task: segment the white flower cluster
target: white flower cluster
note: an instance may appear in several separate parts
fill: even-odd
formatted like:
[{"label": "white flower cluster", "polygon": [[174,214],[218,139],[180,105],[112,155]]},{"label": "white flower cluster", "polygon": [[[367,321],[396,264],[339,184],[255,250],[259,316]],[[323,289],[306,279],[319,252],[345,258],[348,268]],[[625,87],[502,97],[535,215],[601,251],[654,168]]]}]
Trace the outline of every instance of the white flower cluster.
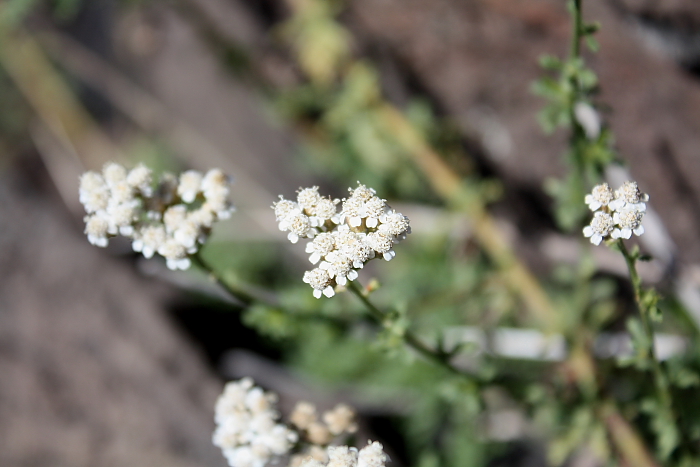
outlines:
[{"label": "white flower cluster", "polygon": [[589,208],[595,213],[590,225],[583,228],[584,237],[589,237],[592,244],[599,245],[603,239],[609,236],[614,239],[622,238],[629,239],[632,234],[640,235],[644,234],[644,228],[641,224],[643,216],[646,210],[646,203],[649,199],[648,194],[641,193],[636,182],[627,180],[621,187],[614,191],[605,183],[595,186],[590,194],[586,195],[585,201]]},{"label": "white flower cluster", "polygon": [[239,381],[228,383],[217,402],[215,412],[216,429],[213,435],[213,443],[221,449],[231,467],[262,467],[275,457],[287,455],[299,437],[296,432],[277,422],[279,415],[276,409],[276,394],[266,393],[249,378],[245,378]]},{"label": "white flower cluster", "polygon": [[290,416],[290,422],[301,431],[305,438],[307,440],[314,445],[322,446],[327,445],[336,437],[341,435],[354,433],[357,429],[357,425],[354,421],[355,413],[353,409],[345,404],[339,404],[331,410],[324,412],[320,421],[317,412],[316,408],[312,403],[302,401],[297,403]]},{"label": "white flower cluster", "polygon": [[204,174],[193,170],[182,173],[178,178],[170,174],[164,174],[154,189],[152,171],[141,164],[129,171],[120,164],[109,162],[103,168],[101,173],[89,171],[81,175],[79,197],[87,213],[85,232],[91,244],[106,248],[109,238],[119,234],[131,238],[134,251],[140,252],[149,259],[157,252],[165,258],[169,269],[187,269],[191,263],[189,256],[197,251],[200,244],[205,242],[215,221],[229,218],[233,209],[227,200],[229,193],[229,179],[218,169],[213,169]]},{"label": "white flower cluster", "polygon": [[310,262],[319,266],[305,273],[303,280],[314,289],[313,294],[317,299],[324,295],[331,298],[335,293],[334,288],[336,284],[342,286],[358,277],[357,269],[361,269],[367,261],[380,256],[389,262],[395,255],[392,247],[405,237],[411,231],[408,218],[390,208],[383,199],[376,196],[375,190],[360,184],[356,189],[350,189],[351,197],[343,199],[340,211],[336,208],[341,201],[322,197],[318,191],[318,186],[299,190],[296,202],[285,199],[280,195],[280,200],[273,205],[280,230],[289,231],[288,238],[294,244],[301,238],[313,239],[306,247]]},{"label": "white flower cluster", "polygon": [[382,444],[378,442],[371,442],[366,446],[358,451],[357,448],[345,446],[331,446],[327,448],[327,452],[328,462],[325,463],[313,457],[308,457],[301,462],[300,467],[384,467],[389,460],[388,455],[384,452]]}]

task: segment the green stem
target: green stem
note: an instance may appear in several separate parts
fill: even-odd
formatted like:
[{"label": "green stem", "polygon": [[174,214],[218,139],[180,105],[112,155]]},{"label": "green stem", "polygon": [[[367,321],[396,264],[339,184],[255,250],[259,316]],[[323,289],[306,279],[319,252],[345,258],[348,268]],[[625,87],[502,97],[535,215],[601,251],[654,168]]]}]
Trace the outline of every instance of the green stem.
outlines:
[{"label": "green stem", "polygon": [[573,30],[572,38],[570,48],[570,58],[574,59],[580,57],[580,44],[583,30],[582,7],[582,0],[572,0]]},{"label": "green stem", "polygon": [[[579,190],[583,190],[585,166],[581,149],[581,142],[586,140],[585,132],[577,120],[575,113],[575,105],[579,100],[581,92],[576,77],[572,76],[570,79],[571,92],[569,98],[569,116],[572,132],[570,143],[571,147],[573,160],[576,170],[576,182]],[[569,60],[571,61],[580,59],[581,54],[581,41],[583,33],[582,0],[572,0],[572,31]]]},{"label": "green stem", "polygon": [[[449,355],[443,352],[430,347],[418,338],[414,334],[407,330],[402,337],[408,345],[419,353],[443,367],[452,373],[464,376],[468,376],[452,365],[449,361]],[[360,299],[367,309],[370,315],[378,324],[383,325],[387,315],[372,303],[362,289],[360,285],[355,281],[349,281],[347,288]]]},{"label": "green stem", "polygon": [[635,301],[637,305],[647,340],[650,344],[647,350],[649,358],[651,361],[653,374],[657,393],[660,400],[669,413],[673,414],[672,401],[667,377],[664,373],[656,354],[654,342],[654,332],[651,320],[651,310],[642,302],[642,286],[640,277],[636,269],[636,257],[630,254],[625,245],[623,240],[619,238],[618,245],[620,250],[626,262],[634,292]]},{"label": "green stem", "polygon": [[232,297],[238,301],[243,305],[247,307],[256,301],[260,301],[260,298],[254,296],[250,293],[239,288],[223,280],[220,274],[204,260],[199,251],[191,256],[193,263],[208,274],[208,276],[230,295]]}]

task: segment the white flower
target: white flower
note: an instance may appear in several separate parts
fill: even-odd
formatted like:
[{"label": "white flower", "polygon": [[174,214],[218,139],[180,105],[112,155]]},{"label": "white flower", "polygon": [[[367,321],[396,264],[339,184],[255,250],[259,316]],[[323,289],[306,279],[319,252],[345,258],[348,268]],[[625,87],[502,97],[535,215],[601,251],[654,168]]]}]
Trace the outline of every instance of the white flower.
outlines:
[{"label": "white flower", "polygon": [[120,204],[129,203],[135,200],[136,193],[134,188],[128,182],[124,180],[116,183],[110,186],[110,197],[109,204]]},{"label": "white flower", "polygon": [[129,172],[126,179],[127,184],[128,184],[135,189],[139,190],[143,195],[149,197],[153,195],[152,182],[152,171],[143,164],[139,164]]},{"label": "white flower", "polygon": [[393,245],[393,241],[390,235],[380,231],[372,232],[367,235],[367,243],[376,253],[381,254],[386,261],[390,261],[395,256],[395,252],[392,249]]},{"label": "white flower", "polygon": [[316,232],[311,225],[309,217],[302,213],[298,213],[295,215],[290,215],[284,219],[279,224],[279,229],[284,231],[289,230],[288,239],[293,243],[297,243],[300,238],[313,238]]},{"label": "white flower", "polygon": [[131,236],[133,233],[133,224],[138,216],[138,201],[134,200],[131,201],[108,206],[106,213],[106,218],[109,224],[108,230],[110,234],[115,235],[118,233],[125,236]]},{"label": "white flower", "polygon": [[363,216],[365,220],[367,227],[372,228],[376,228],[379,222],[379,220],[385,213],[387,209],[386,204],[384,200],[375,196],[367,200],[364,206]]},{"label": "white flower", "polygon": [[297,433],[277,422],[279,415],[276,409],[276,396],[271,393],[266,393],[260,388],[255,386],[250,377],[245,379],[227,384],[217,402],[215,412],[216,429],[213,435],[213,443],[220,448],[232,467],[262,467],[276,456],[285,456],[298,439]]},{"label": "white flower", "polygon": [[199,226],[206,228],[210,228],[216,219],[215,214],[211,209],[210,210],[205,202],[201,208],[194,211],[191,211],[188,213],[187,220],[194,223]]},{"label": "white flower", "polygon": [[322,198],[317,203],[317,204],[310,209],[311,217],[310,215],[311,222],[314,227],[322,227],[327,220],[331,220],[337,216],[337,205],[339,201],[338,199],[332,200],[328,198]]},{"label": "white flower", "polygon": [[108,186],[113,187],[118,184],[127,181],[127,171],[125,167],[117,163],[113,162],[108,162],[103,166],[103,170],[102,172],[105,180]]},{"label": "white flower", "polygon": [[355,418],[355,411],[349,406],[345,404],[339,404],[331,410],[324,412],[322,419],[327,424],[329,429],[332,434],[337,435],[344,433],[354,433],[357,429],[357,425],[354,420]]},{"label": "white flower", "polygon": [[387,454],[383,450],[383,445],[377,441],[371,442],[365,447],[360,450],[358,457],[357,467],[384,467],[389,458]]},{"label": "white flower", "polygon": [[335,249],[335,240],[333,234],[329,233],[321,233],[316,236],[313,241],[308,243],[306,247],[306,252],[311,254],[309,260],[312,264],[316,264],[322,258]]},{"label": "white flower", "polygon": [[305,273],[303,277],[303,282],[307,283],[314,289],[313,294],[317,299],[324,295],[329,298],[335,295],[335,292],[333,288],[331,278],[329,274],[326,270],[319,267]]},{"label": "white flower", "polygon": [[164,227],[160,225],[151,225],[142,227],[135,237],[132,246],[133,250],[142,253],[144,257],[151,258],[158,250],[167,239],[167,235]]},{"label": "white flower", "polygon": [[324,269],[327,271],[330,278],[335,280],[336,283],[344,286],[347,282],[347,280],[355,280],[358,276],[357,271],[353,269],[353,263],[351,259],[336,250],[331,252],[325,256],[325,260],[319,264],[319,268]]},{"label": "white flower", "polygon": [[316,458],[309,456],[301,460],[301,462],[298,467],[324,467],[327,465]]},{"label": "white flower", "polygon": [[101,247],[106,247],[108,244],[108,233],[109,223],[102,215],[92,215],[85,218],[86,225],[85,230],[89,242],[94,245]]},{"label": "white flower", "polygon": [[379,218],[381,224],[378,229],[378,230],[394,237],[394,241],[397,242],[401,239],[405,239],[407,234],[411,234],[411,230],[408,218],[400,213],[393,210],[391,210]]},{"label": "white flower", "polygon": [[163,217],[163,222],[166,229],[169,233],[172,233],[179,229],[182,223],[184,223],[187,219],[188,212],[186,206],[182,204],[178,204],[170,207],[164,212]]},{"label": "white flower", "polygon": [[174,231],[173,238],[189,250],[195,247],[196,244],[202,233],[198,225],[190,220],[186,220]]},{"label": "white flower", "polygon": [[329,461],[326,467],[356,467],[358,460],[358,451],[355,447],[341,446],[330,446],[327,450]]},{"label": "white flower", "polygon": [[[172,269],[187,269],[191,263],[189,255],[196,253],[199,245],[205,242],[214,221],[229,217],[233,209],[226,198],[229,192],[228,179],[219,169],[211,170],[204,176],[193,170],[180,175],[180,183],[172,174],[163,174],[154,191],[151,170],[141,164],[129,171],[118,163],[110,162],[103,167],[102,173],[87,172],[81,176],[79,193],[81,202],[90,216],[85,217],[87,239],[97,246],[106,246],[109,236],[120,235],[131,238],[133,251],[141,251],[148,259],[156,252],[165,257],[168,267]],[[204,203],[194,205],[200,192],[204,192]]]},{"label": "white flower", "polygon": [[334,232],[336,248],[345,256],[351,260],[354,268],[363,268],[365,262],[373,258],[375,253],[366,240],[367,235],[362,233],[357,233],[349,230],[348,226],[342,224]]},{"label": "white flower", "polygon": [[349,189],[350,196],[343,200],[340,213],[337,206],[340,201],[336,199],[324,198],[320,195],[316,186],[299,190],[296,202],[285,199],[281,196],[272,206],[281,231],[289,231],[288,238],[294,244],[301,238],[314,238],[306,246],[306,252],[310,254],[309,261],[313,264],[319,264],[318,268],[307,272],[304,277],[304,281],[312,286],[315,298],[322,295],[333,296],[335,285],[345,285],[358,277],[358,269],[363,268],[365,263],[379,255],[389,262],[394,256],[393,245],[410,233],[410,225],[406,217],[389,208],[384,200],[376,196],[376,191],[360,184],[356,189]]},{"label": "white flower", "polygon": [[96,172],[89,171],[83,174],[80,179],[79,200],[84,206],[87,213],[93,213],[107,208],[110,194],[109,189],[102,175]]},{"label": "white flower", "polygon": [[192,203],[200,192],[204,175],[196,170],[189,170],[181,174],[179,178],[179,184],[177,190],[178,196],[186,203]]},{"label": "white flower", "polygon": [[362,201],[367,201],[376,195],[376,191],[375,190],[359,183],[358,180],[358,187],[354,189],[349,189],[352,198],[356,198]]},{"label": "white flower", "polygon": [[595,212],[594,217],[589,226],[584,227],[583,231],[584,237],[590,237],[591,243],[598,245],[601,243],[602,239],[611,234],[614,228],[614,221],[611,215],[605,212],[597,211],[599,212]]},{"label": "white flower", "polygon": [[590,237],[592,243],[598,246],[605,237],[609,236],[614,239],[622,238],[627,239],[631,238],[632,233],[639,235],[644,234],[644,228],[641,224],[642,218],[646,210],[646,202],[649,198],[648,194],[641,193],[636,182],[632,181],[627,181],[619,188],[613,192],[607,183],[603,183],[593,188],[592,193],[585,197],[585,201],[591,210],[596,211],[590,225],[583,229],[584,236]]},{"label": "white flower", "polygon": [[305,211],[307,214],[311,214],[313,208],[318,204],[321,199],[321,197],[318,191],[318,185],[313,187],[300,189],[297,196],[297,202],[301,209]]},{"label": "white flower", "polygon": [[613,239],[622,238],[629,239],[633,233],[638,236],[642,235],[644,232],[644,227],[640,224],[645,211],[629,210],[624,210],[613,213],[613,220],[617,227],[612,231],[611,236]]},{"label": "white flower", "polygon": [[585,202],[591,211],[596,211],[602,207],[606,206],[614,200],[615,196],[610,186],[606,183],[603,183],[594,187],[591,194],[587,194],[585,197]]},{"label": "white flower", "polygon": [[316,406],[306,401],[300,401],[295,406],[290,416],[290,422],[294,425],[303,430],[308,428],[313,423],[317,422]]},{"label": "white flower", "polygon": [[620,211],[624,209],[629,210],[634,210],[642,212],[646,210],[646,203],[649,199],[649,194],[641,193],[636,182],[632,181],[626,181],[619,189],[615,191],[615,199],[609,203],[610,209],[616,211]]},{"label": "white flower", "polygon": [[293,213],[301,212],[300,206],[295,202],[284,199],[280,194],[280,201],[275,202],[272,207],[274,210],[277,222],[281,221],[286,218]]},{"label": "white flower", "polygon": [[173,238],[168,238],[158,249],[158,253],[166,259],[166,264],[169,269],[174,270],[180,269],[185,270],[189,268],[191,264],[186,247]]},{"label": "white flower", "polygon": [[359,227],[362,223],[362,217],[364,209],[364,202],[362,199],[352,197],[343,201],[342,210],[340,216],[340,223],[345,222],[346,218],[348,223],[352,227]]}]

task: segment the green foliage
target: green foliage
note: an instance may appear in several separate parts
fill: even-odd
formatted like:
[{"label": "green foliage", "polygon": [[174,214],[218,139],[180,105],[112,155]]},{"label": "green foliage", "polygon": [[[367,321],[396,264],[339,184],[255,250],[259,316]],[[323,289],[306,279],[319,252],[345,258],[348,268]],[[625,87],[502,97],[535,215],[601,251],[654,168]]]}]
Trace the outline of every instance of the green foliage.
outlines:
[{"label": "green foliage", "polygon": [[663,460],[667,460],[680,443],[681,439],[673,414],[661,403],[657,399],[649,398],[641,402],[641,410],[650,417],[651,421],[650,425],[656,437],[658,456]]},{"label": "green foliage", "polygon": [[0,25],[6,27],[14,27],[19,25],[35,10],[43,5],[47,5],[51,10],[57,20],[62,21],[66,21],[74,18],[83,4],[83,0],[5,0],[1,6],[0,11]]},{"label": "green foliage", "polygon": [[40,4],[40,0],[9,0],[3,3],[0,13],[0,23],[3,26],[14,26],[20,23]]}]

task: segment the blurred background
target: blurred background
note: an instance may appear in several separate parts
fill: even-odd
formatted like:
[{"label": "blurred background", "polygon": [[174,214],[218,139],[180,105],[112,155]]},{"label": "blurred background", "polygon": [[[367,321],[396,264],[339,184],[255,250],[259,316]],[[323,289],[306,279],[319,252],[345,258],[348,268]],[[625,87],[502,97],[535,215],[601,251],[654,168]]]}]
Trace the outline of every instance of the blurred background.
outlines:
[{"label": "blurred background", "polygon": [[[269,208],[279,193],[291,199],[299,186],[320,185],[321,192],[341,198],[360,179],[411,219],[414,232],[403,263],[382,264],[363,272],[361,279],[379,278],[410,295],[416,283],[435,283],[421,292],[443,311],[439,322],[482,325],[491,321],[485,310],[518,309],[475,251],[474,219],[447,207],[439,191],[450,182],[430,175],[431,162],[413,163],[410,154],[427,150],[408,135],[419,134],[461,180],[467,180],[492,213],[495,225],[522,262],[539,277],[551,277],[558,264],[576,264],[585,245],[557,227],[545,185],[565,173],[566,132],[543,133],[536,118],[544,102],[532,92],[532,83],[543,73],[538,64],[540,54],[565,55],[571,28],[564,2],[557,0],[3,0],[0,4],[0,443],[1,466],[222,466],[225,460],[211,442],[213,405],[224,380],[248,375],[281,394],[283,405],[307,398],[325,407],[344,399],[359,406],[364,436],[385,440],[397,465],[433,465],[413,451],[404,429],[418,437],[442,423],[437,415],[422,425],[399,421],[412,395],[389,404],[382,380],[359,370],[371,356],[347,343],[324,367],[317,356],[322,344],[303,346],[284,339],[305,334],[270,309],[241,314],[202,274],[169,272],[161,262],[137,257],[125,241],[99,250],[85,241],[78,195],[78,175],[114,159],[130,167],[142,161],[162,172],[219,167],[235,179],[231,198],[238,210],[233,219],[219,225],[203,253],[230,280],[288,294],[287,303],[337,318],[345,307],[359,309],[350,298],[318,305],[300,279],[307,265],[302,246],[288,245]],[[700,316],[700,74],[700,3],[690,0],[600,0],[583,2],[585,19],[600,21],[599,53],[585,55],[601,82],[601,113],[615,134],[614,145],[642,190],[651,195],[653,235],[644,246],[657,258],[642,271],[643,277],[683,303],[695,324]],[[510,417],[495,430],[463,436],[478,440],[460,455],[477,465],[546,465],[541,446],[522,429],[514,431]],[[625,274],[623,261],[603,248],[594,252],[596,270],[614,283]],[[443,303],[434,297],[450,280],[469,285]],[[472,293],[470,319],[454,318]],[[485,438],[501,447],[476,448]],[[374,112],[380,104],[400,115]],[[426,402],[422,414],[441,412]],[[313,337],[333,343],[332,332]],[[365,381],[362,397],[352,380]],[[444,268],[445,260],[464,262]]]}]

